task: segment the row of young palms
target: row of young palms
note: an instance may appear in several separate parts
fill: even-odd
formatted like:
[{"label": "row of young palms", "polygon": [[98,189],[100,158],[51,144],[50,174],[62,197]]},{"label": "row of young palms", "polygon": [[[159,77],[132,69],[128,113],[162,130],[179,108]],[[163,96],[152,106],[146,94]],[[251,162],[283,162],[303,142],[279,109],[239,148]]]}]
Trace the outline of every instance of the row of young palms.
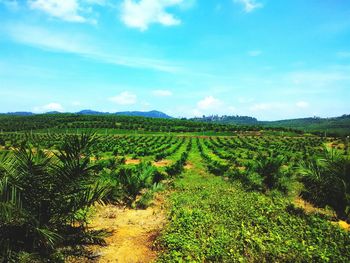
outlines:
[{"label": "row of young palms", "polygon": [[[210,160],[207,153],[206,154],[200,146],[202,157],[206,159],[208,168],[211,171],[215,174],[228,176],[233,179],[239,179],[248,189],[266,192],[276,189],[286,194],[295,188],[296,182],[302,182],[301,196],[318,207],[331,207],[340,219],[350,220],[350,157],[346,152],[333,148],[324,147],[321,151],[317,150],[314,154],[303,160],[296,161],[287,157],[292,154],[298,154],[298,152],[286,152],[282,150],[274,152],[272,151],[265,151],[257,152],[254,161],[236,159],[229,168],[223,165],[226,161],[221,162],[217,160]],[[211,140],[205,142],[209,150],[219,158],[226,157],[225,151],[222,146],[216,143],[210,144]],[[319,141],[313,140],[317,148]],[[239,152],[241,148],[231,149],[235,151]]]},{"label": "row of young palms", "polygon": [[[36,262],[36,260],[52,262],[63,262],[66,255],[73,253],[88,253],[82,248],[88,244],[94,243],[103,244],[103,231],[92,231],[87,228],[88,217],[92,206],[98,203],[105,203],[109,202],[132,206],[143,207],[147,206],[155,192],[162,189],[161,181],[166,175],[149,163],[141,163],[135,166],[122,166],[123,161],[115,158],[91,161],[91,157],[96,150],[95,145],[98,141],[94,134],[67,135],[61,145],[54,151],[41,150],[24,144],[1,155],[0,164],[0,262]],[[182,166],[187,157],[181,156]],[[187,146],[187,152],[191,149]]]}]

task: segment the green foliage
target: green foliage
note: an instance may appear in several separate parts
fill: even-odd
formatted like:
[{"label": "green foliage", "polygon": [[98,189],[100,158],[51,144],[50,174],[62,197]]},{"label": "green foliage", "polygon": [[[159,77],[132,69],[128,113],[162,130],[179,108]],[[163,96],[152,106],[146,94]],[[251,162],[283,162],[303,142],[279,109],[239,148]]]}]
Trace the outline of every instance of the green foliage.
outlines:
[{"label": "green foliage", "polygon": [[197,167],[186,172],[182,178],[176,181],[174,190],[170,197],[170,205],[169,224],[158,241],[158,245],[163,251],[158,261],[163,262],[348,262],[350,258],[350,239],[349,234],[316,215],[308,215],[290,208],[291,206],[285,198],[279,195],[273,197],[257,192],[248,192],[244,190],[238,181],[231,183],[205,173],[196,154],[189,158]]},{"label": "green foliage", "polygon": [[173,164],[167,167],[166,168],[166,172],[169,176],[173,177],[180,174],[184,170],[184,166],[188,157],[189,153],[192,148],[192,140],[190,140],[186,147],[186,151],[182,153],[179,160],[178,160]]},{"label": "green foliage", "polygon": [[147,189],[145,193],[143,193],[141,197],[137,200],[135,204],[137,208],[144,209],[148,207],[152,202],[156,193],[164,190],[164,188],[163,184],[159,183],[154,183],[151,188]]},{"label": "green foliage", "polygon": [[279,127],[288,128],[288,127],[318,134],[322,136],[326,135],[331,136],[346,136],[350,134],[350,129],[349,131],[350,123],[350,115],[343,115],[343,116],[332,118],[321,118],[317,117],[309,118],[295,119],[278,121],[259,123],[265,126],[278,128]]},{"label": "green foliage", "polygon": [[267,157],[263,156],[258,159],[256,163],[256,167],[255,171],[260,175],[263,177],[263,183],[266,189],[271,189],[276,187],[281,176],[281,168],[284,160],[283,156],[279,156],[281,155],[275,157],[271,156]]},{"label": "green foliage", "polygon": [[344,219],[350,219],[350,158],[333,149],[330,150],[326,148],[322,157],[321,158],[302,163],[299,169],[299,173],[301,176],[301,181],[304,183],[305,189],[303,196],[317,205],[323,207],[328,205],[332,207],[336,212],[338,216]]},{"label": "green foliage", "polygon": [[80,225],[82,230],[86,222],[86,217],[81,217],[80,213],[102,199],[106,191],[106,187],[102,187],[94,182],[94,175],[92,167],[89,163],[89,148],[95,142],[92,135],[83,134],[79,136],[68,137],[60,150],[54,156],[50,156],[46,153],[38,149],[36,151],[22,147],[15,151],[12,158],[1,159],[0,178],[0,242],[1,256],[4,261],[16,258],[17,253],[21,251],[32,253],[37,253],[41,256],[48,256],[54,252],[58,245],[63,244],[65,240],[65,229],[72,224]]},{"label": "green foliage", "polygon": [[149,188],[155,183],[158,183],[162,178],[162,176],[156,168],[149,163],[141,163],[134,167],[123,167],[118,171],[117,176],[117,180],[119,181],[122,191],[123,191],[124,201],[126,204],[131,205],[135,201],[137,196],[140,194],[142,189]]},{"label": "green foliage", "polygon": [[[321,206],[332,206],[343,218],[349,211],[349,162],[343,140],[333,141],[315,136],[289,137],[276,130],[270,131],[271,136],[255,127],[251,128],[219,125],[214,123],[196,123],[185,121],[154,120],[142,118],[63,115],[32,117],[29,121],[25,118],[0,118],[0,124],[8,128],[21,130],[51,128],[43,133],[2,133],[0,137],[7,145],[7,149],[0,152],[0,250],[2,257],[12,261],[35,262],[44,259],[53,262],[62,262],[67,251],[73,252],[77,244],[103,243],[104,234],[86,230],[87,219],[91,214],[91,206],[96,202],[122,203],[131,207],[144,208],[150,205],[155,194],[163,189],[162,180],[168,178],[174,186],[170,200],[169,225],[159,241],[164,253],[159,260],[169,262],[309,262],[346,262],[349,257],[349,235],[333,226],[324,218],[306,215],[291,205],[284,194],[292,194],[295,182],[294,167],[304,159],[305,165],[298,171],[305,186],[304,197]],[[158,131],[188,131],[204,133],[209,131],[216,135],[215,130],[229,132],[250,130],[228,137],[197,137],[166,135],[139,136],[137,132]],[[93,136],[54,133],[66,129],[70,133],[93,127],[102,130],[105,135]],[[133,135],[106,135],[118,128],[138,131]],[[339,149],[339,153],[322,155],[322,146],[326,143]],[[148,161],[166,159],[173,161],[169,166],[157,168]],[[140,165],[128,165],[124,162],[131,157],[140,160]],[[222,177],[213,177],[211,173]]]},{"label": "green foliage", "polygon": [[164,133],[171,132],[198,132],[202,133],[205,131],[224,132],[238,130],[258,130],[260,127],[255,127],[231,125],[227,125],[215,123],[204,123],[180,119],[167,119],[110,115],[90,115],[68,114],[45,114],[30,116],[15,116],[1,115],[0,113],[0,126],[3,131],[26,131],[28,132],[40,130],[56,129],[60,129],[62,133],[69,131],[75,133],[77,129],[101,129],[101,133],[104,134],[108,131],[115,129],[131,131],[152,132],[160,132]]}]

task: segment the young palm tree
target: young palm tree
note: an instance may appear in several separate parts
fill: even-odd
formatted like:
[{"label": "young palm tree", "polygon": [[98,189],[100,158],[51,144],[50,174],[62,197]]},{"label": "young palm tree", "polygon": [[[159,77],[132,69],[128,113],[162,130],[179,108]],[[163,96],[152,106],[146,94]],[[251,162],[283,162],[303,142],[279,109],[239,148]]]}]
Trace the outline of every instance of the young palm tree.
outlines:
[{"label": "young palm tree", "polygon": [[263,185],[265,186],[265,190],[275,188],[277,185],[281,177],[281,168],[283,164],[284,160],[283,156],[280,156],[280,155],[275,157],[273,156],[264,157],[262,156],[257,160],[255,170],[263,179]]},{"label": "young palm tree", "polygon": [[80,212],[85,210],[96,202],[100,202],[108,187],[95,184],[93,169],[89,162],[89,149],[94,143],[93,135],[84,134],[73,136],[68,136],[64,139],[64,143],[57,153],[52,156],[40,150],[27,149],[24,145],[9,156],[1,160],[0,172],[0,248],[4,261],[8,260],[18,251],[35,252],[41,255],[48,255],[53,251],[57,244],[64,242],[65,236],[74,223],[83,229],[86,224],[86,218],[81,216]]},{"label": "young palm tree", "polygon": [[344,156],[338,151],[334,149],[329,149],[325,148],[323,156],[317,159],[302,163],[299,169],[299,174],[302,176],[301,179],[305,187],[304,197],[315,203],[317,205],[322,207],[328,205],[332,207],[340,218],[348,219],[350,204],[350,160],[348,156]]},{"label": "young palm tree", "polygon": [[154,167],[148,163],[141,163],[133,168],[128,168],[120,170],[118,174],[118,179],[123,189],[125,196],[125,202],[130,206],[142,189],[151,187],[155,181],[158,172],[155,167]]}]

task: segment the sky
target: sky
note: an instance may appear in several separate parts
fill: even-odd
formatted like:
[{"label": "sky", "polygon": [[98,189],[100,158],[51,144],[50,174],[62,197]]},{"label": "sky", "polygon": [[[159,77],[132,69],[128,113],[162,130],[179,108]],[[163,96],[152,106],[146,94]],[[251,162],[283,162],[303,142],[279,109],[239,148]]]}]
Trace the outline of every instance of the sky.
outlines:
[{"label": "sky", "polygon": [[331,117],[350,113],[350,0],[141,0],[0,0],[0,112],[31,111],[38,113],[50,111],[75,112],[84,109],[113,112],[131,110],[159,110],[175,117],[189,117],[215,114],[252,116],[262,120],[272,120],[318,116]]}]

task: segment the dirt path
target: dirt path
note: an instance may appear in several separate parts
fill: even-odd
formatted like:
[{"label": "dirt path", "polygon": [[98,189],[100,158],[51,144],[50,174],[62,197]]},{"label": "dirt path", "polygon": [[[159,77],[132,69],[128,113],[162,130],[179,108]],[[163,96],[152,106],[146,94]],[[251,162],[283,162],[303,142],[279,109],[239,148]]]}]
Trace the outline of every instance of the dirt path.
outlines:
[{"label": "dirt path", "polygon": [[112,235],[106,239],[107,246],[98,248],[95,254],[101,255],[97,261],[103,263],[121,262],[126,263],[151,262],[155,260],[157,256],[157,252],[153,248],[153,243],[165,223],[165,213],[162,196],[155,197],[154,205],[144,210],[126,209],[119,208],[111,205],[97,207],[98,210],[91,223],[91,227],[94,229],[107,229],[108,231],[112,231]]},{"label": "dirt path", "polygon": [[[298,207],[302,208],[307,214],[318,213],[328,215],[328,216],[336,218],[336,215],[334,211],[325,209],[323,208],[318,208],[314,206],[310,203],[306,201],[299,197],[298,197],[294,200],[294,204]],[[329,221],[333,224],[336,225],[345,230],[350,231],[350,224],[342,220],[337,220],[339,221]]]},{"label": "dirt path", "polygon": [[125,162],[125,164],[128,164],[126,165],[131,164],[137,164],[135,165],[140,164],[141,160],[139,159],[127,159]]}]

